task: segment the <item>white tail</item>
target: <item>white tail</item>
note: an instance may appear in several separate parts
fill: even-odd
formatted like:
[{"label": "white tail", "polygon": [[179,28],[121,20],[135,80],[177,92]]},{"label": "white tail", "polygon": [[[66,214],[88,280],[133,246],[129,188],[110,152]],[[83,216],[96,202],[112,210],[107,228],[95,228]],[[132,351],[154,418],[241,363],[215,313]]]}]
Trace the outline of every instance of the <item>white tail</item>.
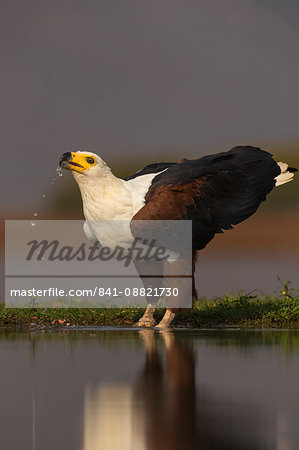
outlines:
[{"label": "white tail", "polygon": [[281,174],[276,177],[276,186],[279,186],[288,182],[292,181],[293,178],[295,174],[287,170],[288,168],[288,164],[281,162],[277,162],[281,170]]}]

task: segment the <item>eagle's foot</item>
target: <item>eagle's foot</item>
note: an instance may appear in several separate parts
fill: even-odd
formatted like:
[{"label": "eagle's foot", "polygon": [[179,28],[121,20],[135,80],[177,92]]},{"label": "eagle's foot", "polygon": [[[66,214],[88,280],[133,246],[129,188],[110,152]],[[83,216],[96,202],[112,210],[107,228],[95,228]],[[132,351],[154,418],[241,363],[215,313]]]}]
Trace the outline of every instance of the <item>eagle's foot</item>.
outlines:
[{"label": "eagle's foot", "polygon": [[175,317],[175,313],[173,312],[169,309],[167,309],[162,319],[158,325],[155,328],[164,330],[165,329],[169,328]]},{"label": "eagle's foot", "polygon": [[155,326],[156,321],[153,319],[155,318],[141,317],[138,322],[133,326],[136,327],[142,327],[151,328]]},{"label": "eagle's foot", "polygon": [[153,316],[154,315],[155,307],[151,304],[149,304],[146,309],[143,315],[139,320],[134,326],[135,327],[142,327],[151,328],[155,326],[155,320]]}]

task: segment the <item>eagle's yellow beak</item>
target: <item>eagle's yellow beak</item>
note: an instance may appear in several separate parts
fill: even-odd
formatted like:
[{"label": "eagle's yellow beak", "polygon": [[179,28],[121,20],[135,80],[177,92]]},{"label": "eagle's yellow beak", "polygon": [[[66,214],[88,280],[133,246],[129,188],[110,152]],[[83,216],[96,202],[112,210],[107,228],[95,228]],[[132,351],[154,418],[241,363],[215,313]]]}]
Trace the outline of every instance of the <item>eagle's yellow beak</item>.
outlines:
[{"label": "eagle's yellow beak", "polygon": [[75,152],[65,152],[61,157],[59,163],[59,165],[61,168],[80,173],[94,165],[96,161],[95,160],[93,156],[89,156],[89,155],[85,153]]}]

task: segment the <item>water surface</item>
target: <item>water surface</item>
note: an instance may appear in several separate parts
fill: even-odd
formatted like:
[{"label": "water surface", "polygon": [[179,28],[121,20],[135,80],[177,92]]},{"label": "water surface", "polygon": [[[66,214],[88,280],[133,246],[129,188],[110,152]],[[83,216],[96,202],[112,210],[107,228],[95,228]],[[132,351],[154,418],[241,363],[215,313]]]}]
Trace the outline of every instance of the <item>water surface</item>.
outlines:
[{"label": "water surface", "polygon": [[0,432],[1,448],[8,450],[54,450],[106,450],[237,449],[263,449],[294,450],[299,448],[299,431],[298,427],[299,405],[298,383],[299,367],[299,333],[295,331],[244,331],[180,330],[160,333],[149,330],[126,330],[105,328],[30,334],[11,332],[0,332]]}]

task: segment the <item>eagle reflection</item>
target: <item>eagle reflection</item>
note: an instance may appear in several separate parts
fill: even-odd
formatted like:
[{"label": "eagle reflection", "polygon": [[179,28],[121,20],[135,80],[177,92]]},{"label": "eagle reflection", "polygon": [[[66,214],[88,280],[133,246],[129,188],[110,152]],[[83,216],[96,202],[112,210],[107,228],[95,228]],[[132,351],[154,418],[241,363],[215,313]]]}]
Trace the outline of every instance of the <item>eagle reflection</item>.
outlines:
[{"label": "eagle reflection", "polygon": [[[220,399],[196,383],[196,372],[195,353],[191,342],[180,337],[180,333],[175,334],[170,331],[163,331],[158,334],[152,330],[140,330],[140,335],[146,350],[144,367],[134,384],[125,383],[101,385],[98,389],[88,388],[85,394],[84,450],[182,450],[212,450],[257,449],[261,448],[262,425],[259,412],[253,405],[231,404],[227,398]],[[197,369],[200,370],[200,362]]]}]

